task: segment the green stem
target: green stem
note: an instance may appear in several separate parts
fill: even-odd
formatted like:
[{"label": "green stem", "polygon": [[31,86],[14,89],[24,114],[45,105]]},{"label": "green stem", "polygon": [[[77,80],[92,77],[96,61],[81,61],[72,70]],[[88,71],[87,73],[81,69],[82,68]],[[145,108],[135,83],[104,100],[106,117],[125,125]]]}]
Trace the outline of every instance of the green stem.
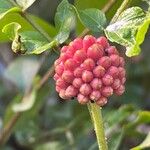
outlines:
[{"label": "green stem", "polygon": [[116,21],[120,15],[126,8],[131,1],[132,0],[124,0],[121,5],[112,19],[110,23],[111,24],[115,22],[116,22]]},{"label": "green stem", "polygon": [[101,107],[100,107],[94,103],[90,103],[89,102],[88,107],[92,121],[93,122],[96,135],[98,144],[99,150],[108,150],[108,148],[105,136],[104,129],[103,121],[101,111]]}]

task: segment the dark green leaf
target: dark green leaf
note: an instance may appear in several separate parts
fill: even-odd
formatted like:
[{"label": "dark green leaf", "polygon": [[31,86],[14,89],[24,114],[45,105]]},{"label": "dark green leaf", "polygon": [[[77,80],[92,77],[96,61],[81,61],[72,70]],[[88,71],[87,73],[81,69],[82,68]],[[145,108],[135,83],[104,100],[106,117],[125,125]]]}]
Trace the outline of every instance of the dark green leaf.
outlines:
[{"label": "dark green leaf", "polygon": [[118,150],[119,147],[121,142],[124,135],[124,133],[123,129],[119,129],[111,135],[110,139],[108,139],[108,144],[109,150]]},{"label": "dark green leaf", "polygon": [[131,149],[132,150],[142,150],[148,148],[150,148],[150,131],[147,136],[143,142],[139,145]]},{"label": "dark green leaf", "polygon": [[75,16],[74,11],[71,4],[69,4],[67,0],[63,0],[59,5],[57,9],[57,11],[55,17],[55,24],[58,29],[59,27],[59,32],[57,36],[56,37],[56,41],[57,39],[59,43],[63,43],[69,36],[70,32],[73,28],[75,23]]},{"label": "dark green leaf", "polygon": [[7,14],[11,12],[20,12],[21,10],[19,7],[15,6],[14,2],[12,1],[14,0],[0,0],[0,19],[1,19]]},{"label": "dark green leaf", "polygon": [[133,56],[138,55],[140,52],[141,51],[140,46],[142,43],[144,39],[150,23],[150,18],[148,14],[145,14],[145,13],[141,8],[137,7],[133,7],[126,10],[120,15],[118,19],[115,23],[110,25],[106,28],[105,32],[107,36],[110,41],[115,42],[122,45],[126,47],[127,51],[126,50],[126,55],[130,57]]},{"label": "dark green leaf", "polygon": [[36,0],[16,0],[17,4],[24,10],[25,10],[33,4]]},{"label": "dark green leaf", "polygon": [[102,29],[103,31],[103,28],[106,24],[106,18],[103,12],[102,13],[99,9],[91,8],[92,9],[87,9],[80,11],[79,12],[80,19],[81,21],[86,27],[95,32],[101,32]]}]

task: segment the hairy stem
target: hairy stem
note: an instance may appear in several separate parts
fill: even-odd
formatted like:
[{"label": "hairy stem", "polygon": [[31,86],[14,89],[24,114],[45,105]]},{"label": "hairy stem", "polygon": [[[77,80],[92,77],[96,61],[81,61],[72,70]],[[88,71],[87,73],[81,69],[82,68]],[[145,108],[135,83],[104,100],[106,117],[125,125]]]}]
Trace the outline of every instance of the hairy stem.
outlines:
[{"label": "hairy stem", "polygon": [[120,15],[126,8],[131,1],[132,0],[124,0],[121,5],[112,19],[110,23],[111,24],[115,22],[116,22],[116,21]]},{"label": "hairy stem", "polygon": [[97,139],[99,150],[108,150],[108,148],[105,136],[104,129],[103,121],[101,112],[101,108],[97,105],[94,103],[90,103],[89,102],[88,107],[90,114],[94,127]]}]

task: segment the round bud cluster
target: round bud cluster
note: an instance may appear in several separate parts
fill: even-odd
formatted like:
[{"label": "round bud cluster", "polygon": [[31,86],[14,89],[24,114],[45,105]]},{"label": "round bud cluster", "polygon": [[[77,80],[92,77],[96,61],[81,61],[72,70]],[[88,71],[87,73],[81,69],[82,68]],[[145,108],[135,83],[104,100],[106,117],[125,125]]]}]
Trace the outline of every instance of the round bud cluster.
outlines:
[{"label": "round bud cluster", "polygon": [[117,50],[114,46],[110,46],[106,38],[102,37],[96,38],[90,35],[86,35],[83,39],[77,38],[73,41],[67,46],[62,47],[60,56],[55,62],[55,72],[54,79],[56,82],[56,90],[59,94],[62,99],[70,99],[76,97],[79,103],[84,104],[88,103],[90,101],[94,102],[100,106],[102,106],[106,104],[109,97],[114,93],[117,95],[122,95],[125,90],[124,84],[126,80],[125,74],[126,72],[124,68],[125,63],[124,58],[119,56],[119,54]]}]

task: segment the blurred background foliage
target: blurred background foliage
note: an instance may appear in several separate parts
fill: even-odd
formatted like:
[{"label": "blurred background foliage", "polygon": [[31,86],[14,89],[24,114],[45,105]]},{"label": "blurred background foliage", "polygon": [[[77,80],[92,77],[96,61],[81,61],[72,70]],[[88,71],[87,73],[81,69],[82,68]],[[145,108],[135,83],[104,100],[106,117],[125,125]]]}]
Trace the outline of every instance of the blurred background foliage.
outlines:
[{"label": "blurred background foliage", "polygon": [[[94,132],[86,106],[81,106],[74,100],[67,102],[60,99],[54,88],[54,81],[50,78],[47,82],[38,92],[32,93],[32,97],[36,93],[36,99],[32,98],[33,101],[27,100],[22,105],[21,100],[25,91],[32,83],[35,84],[50,67],[58,56],[58,54],[54,52],[50,53],[44,60],[37,76],[41,60],[39,56],[19,56],[18,54],[14,54],[10,49],[10,44],[8,38],[1,31],[4,24],[14,21],[18,22],[24,26],[23,30],[33,30],[31,25],[18,14],[12,13],[14,14],[9,14],[1,20],[0,26],[0,42],[6,42],[0,45],[0,130],[7,124],[17,108],[25,110],[15,126],[13,132],[5,146],[0,149],[5,150],[96,150],[98,149]],[[136,57],[128,58],[124,55],[125,49],[117,45],[120,52],[126,60],[127,78],[126,87],[126,91],[124,95],[120,97],[111,97],[108,103],[103,109],[103,113],[107,138],[109,147],[110,150],[127,150],[138,145],[144,141],[145,143],[140,145],[141,149],[150,149],[150,79],[150,43],[149,45],[150,37],[150,32],[148,32],[142,47],[142,53]],[[38,0],[27,10],[34,15],[30,16],[35,19],[39,25],[41,25],[48,34],[52,37],[56,34],[56,30],[54,27],[54,17],[57,7],[61,0]],[[98,0],[70,0],[71,3],[75,5],[79,9],[83,9],[92,7],[102,9],[105,4],[106,4],[107,0],[102,1]],[[77,23],[71,34],[70,39],[72,39],[80,33],[84,28],[78,20]],[[109,21],[119,6],[122,2],[122,0],[118,0],[112,8],[106,14]],[[139,0],[135,0],[131,3],[131,7],[137,5],[142,7],[146,7],[144,3]]]}]

